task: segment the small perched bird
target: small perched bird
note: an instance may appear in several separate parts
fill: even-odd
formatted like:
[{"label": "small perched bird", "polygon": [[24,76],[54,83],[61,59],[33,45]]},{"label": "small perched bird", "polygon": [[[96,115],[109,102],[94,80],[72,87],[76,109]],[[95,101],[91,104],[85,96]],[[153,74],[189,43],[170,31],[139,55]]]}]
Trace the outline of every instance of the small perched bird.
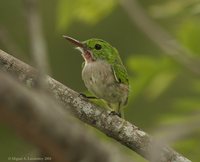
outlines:
[{"label": "small perched bird", "polygon": [[121,117],[124,117],[123,111],[122,107],[126,105],[128,100],[129,88],[129,83],[127,71],[122,62],[117,49],[112,46],[107,42],[103,40],[94,38],[81,42],[75,39],[68,36],[62,36],[74,45],[80,50],[83,57],[85,61],[83,64],[82,74],[82,78],[88,90],[97,98],[105,100],[112,111],[110,113],[115,114]]}]

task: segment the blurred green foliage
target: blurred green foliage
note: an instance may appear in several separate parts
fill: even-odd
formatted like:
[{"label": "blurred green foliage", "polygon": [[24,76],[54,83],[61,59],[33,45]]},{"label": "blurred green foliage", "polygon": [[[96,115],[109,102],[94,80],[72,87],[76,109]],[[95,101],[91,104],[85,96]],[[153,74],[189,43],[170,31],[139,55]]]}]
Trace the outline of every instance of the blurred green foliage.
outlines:
[{"label": "blurred green foliage", "polygon": [[[82,59],[79,53],[72,48],[62,37],[63,34],[67,34],[81,40],[85,40],[92,37],[96,37],[104,39],[111,43],[118,49],[125,64],[129,72],[131,88],[129,104],[125,111],[125,115],[127,119],[150,133],[161,127],[170,127],[181,121],[186,121],[195,115],[199,113],[200,105],[200,77],[194,74],[186,68],[167,56],[153,43],[132,23],[130,18],[119,5],[116,0],[107,0],[106,2],[99,0],[64,0],[52,1],[44,0],[40,2],[40,9],[44,27],[45,37],[47,40],[49,58],[52,74],[57,80],[78,91],[83,92],[86,90],[81,79],[81,67]],[[194,56],[200,58],[200,0],[152,0],[150,1],[140,0],[146,12],[159,24],[171,34],[184,46],[193,52]],[[12,1],[0,0],[0,32],[2,27],[8,31],[9,38],[12,39],[25,55],[16,55],[21,59],[31,62],[29,54],[29,42],[27,34],[23,1],[19,0]],[[193,161],[200,161],[199,149],[200,141],[200,131],[196,130],[181,138],[177,141],[173,141],[172,146],[179,152]],[[30,149],[31,147],[23,142],[14,134],[8,130],[5,126],[0,126],[0,132],[1,136],[0,143],[0,152],[5,153],[4,155],[12,154],[14,156],[27,154],[26,148]],[[15,55],[15,51],[8,48],[3,41],[0,33],[0,48]],[[145,161],[134,154],[133,158],[137,159],[137,161]],[[5,156],[0,155],[0,161],[5,161]],[[102,138],[110,139],[99,133]],[[125,149],[131,156],[133,153]]]},{"label": "blurred green foliage", "polygon": [[110,13],[115,5],[116,4],[116,0],[108,0],[105,2],[100,1],[102,0],[93,0],[95,1],[87,0],[78,0],[74,1],[70,0],[60,0],[58,1],[57,16],[57,21],[58,29],[65,29],[75,20],[76,20],[91,24],[95,24]]},{"label": "blurred green foliage", "polygon": [[141,56],[137,55],[139,56],[131,56],[128,60],[128,61],[127,65],[130,70],[130,71],[134,72],[134,76],[131,81],[131,85],[133,88],[133,93],[130,94],[134,96],[129,100],[133,101],[134,97],[138,97],[142,93],[150,100],[154,100],[165,92],[170,85],[176,77],[177,75],[177,67],[175,63],[171,60],[168,58],[162,58],[164,57],[159,58],[147,56]]},{"label": "blurred green foliage", "polygon": [[200,48],[199,44],[200,40],[200,30],[199,32],[200,26],[200,21],[196,18],[192,19],[190,19],[186,21],[182,24],[181,23],[180,29],[177,33],[178,40],[179,39],[182,43],[182,44],[189,48],[189,49],[195,53],[195,54],[200,55]]}]

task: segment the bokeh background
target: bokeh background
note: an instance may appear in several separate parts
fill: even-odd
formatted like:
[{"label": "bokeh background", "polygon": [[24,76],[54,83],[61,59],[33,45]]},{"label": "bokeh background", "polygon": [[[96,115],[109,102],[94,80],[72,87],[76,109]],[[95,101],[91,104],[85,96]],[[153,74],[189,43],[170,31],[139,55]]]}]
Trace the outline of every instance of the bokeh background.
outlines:
[{"label": "bokeh background", "polygon": [[[125,115],[127,120],[135,124],[144,130],[170,145],[185,156],[193,161],[200,161],[200,131],[199,133],[200,120],[198,115],[200,108],[200,74],[193,71],[189,68],[185,66],[162,50],[133,22],[131,17],[123,6],[116,0],[44,0],[38,1],[40,17],[42,21],[45,42],[47,46],[48,59],[50,68],[49,73],[52,77],[78,92],[87,92],[85,87],[81,78],[81,65],[83,60],[79,52],[74,50],[68,42],[62,38],[63,33],[83,41],[90,38],[100,38],[109,42],[118,49],[124,63],[127,68],[129,74],[131,87],[130,97],[128,105],[125,109]],[[189,57],[197,59],[200,59],[200,0],[140,0],[139,2],[144,11],[149,17],[153,21],[170,35],[190,52]],[[0,0],[0,48],[18,58],[30,64],[34,65],[30,53],[30,41],[27,26],[27,10],[23,0]],[[0,161],[6,161],[8,156],[13,156],[20,157],[29,154],[37,148],[25,141],[5,124],[0,123]],[[122,146],[121,149],[138,161],[144,162],[145,160]],[[98,137],[116,143],[115,141],[111,140],[104,135],[97,131]]]}]

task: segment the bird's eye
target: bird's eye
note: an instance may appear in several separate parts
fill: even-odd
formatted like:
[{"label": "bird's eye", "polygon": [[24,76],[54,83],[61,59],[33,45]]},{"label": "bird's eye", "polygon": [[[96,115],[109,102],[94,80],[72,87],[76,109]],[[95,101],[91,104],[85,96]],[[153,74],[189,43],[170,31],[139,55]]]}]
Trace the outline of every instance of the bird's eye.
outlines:
[{"label": "bird's eye", "polygon": [[103,47],[99,44],[95,44],[95,49],[97,50],[99,50]]}]

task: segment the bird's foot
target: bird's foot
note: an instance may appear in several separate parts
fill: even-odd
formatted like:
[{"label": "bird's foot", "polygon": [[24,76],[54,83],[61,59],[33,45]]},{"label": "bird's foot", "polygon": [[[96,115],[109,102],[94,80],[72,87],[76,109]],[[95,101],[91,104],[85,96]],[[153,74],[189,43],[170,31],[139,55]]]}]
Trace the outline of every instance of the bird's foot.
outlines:
[{"label": "bird's foot", "polygon": [[120,117],[121,119],[121,113],[114,111],[112,111],[108,114],[111,115],[116,115]]},{"label": "bird's foot", "polygon": [[88,96],[83,93],[79,93],[79,97],[81,97],[89,99],[99,99],[97,97],[93,96]]}]

